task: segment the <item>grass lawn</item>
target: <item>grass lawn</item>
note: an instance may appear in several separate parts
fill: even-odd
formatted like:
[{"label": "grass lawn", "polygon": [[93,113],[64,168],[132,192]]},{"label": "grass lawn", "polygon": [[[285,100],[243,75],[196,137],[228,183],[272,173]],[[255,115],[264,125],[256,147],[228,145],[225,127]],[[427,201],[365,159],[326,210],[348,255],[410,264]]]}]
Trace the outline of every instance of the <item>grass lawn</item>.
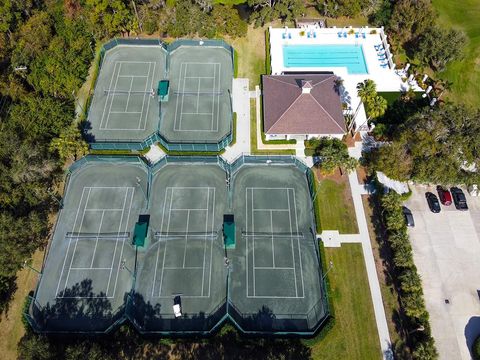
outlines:
[{"label": "grass lawn", "polygon": [[455,1],[447,0],[433,0],[433,5],[439,12],[438,20],[440,24],[453,27],[464,30],[469,38],[469,42],[465,50],[465,58],[460,61],[453,62],[449,64],[446,71],[438,74],[439,76],[453,82],[452,88],[449,94],[450,99],[468,104],[476,107],[480,107],[480,10],[480,1],[476,0],[459,0]]},{"label": "grass lawn", "polygon": [[[0,315],[0,352],[2,360],[12,360],[17,359],[17,344],[24,334],[24,326],[22,322],[23,310],[23,306],[28,293],[35,288],[38,277],[36,273],[27,268],[18,272],[16,281],[17,289],[6,313]],[[36,269],[40,269],[42,264],[44,251],[37,250],[33,256],[31,266]]]},{"label": "grass lawn", "polygon": [[312,359],[335,360],[341,359],[370,360],[381,358],[381,350],[375,321],[372,301],[370,295],[362,248],[360,244],[345,244],[340,248],[325,248],[325,263],[333,262],[333,269],[327,274],[330,287],[330,297],[334,307],[335,323],[332,329],[326,333],[324,338],[317,337],[303,342],[311,348]]},{"label": "grass lawn", "polygon": [[260,85],[260,76],[266,73],[265,50],[265,31],[268,27],[255,28],[250,24],[246,37],[231,40],[227,40],[234,48],[236,51],[238,60],[238,78],[249,78],[250,82],[250,89],[254,89],[255,85]]},{"label": "grass lawn", "polygon": [[340,181],[335,181],[331,179],[323,179],[317,185],[318,193],[317,197],[318,201],[317,202],[319,209],[319,214],[322,230],[337,230],[341,233],[348,234],[353,234],[358,233],[358,229],[356,221],[356,217],[351,196],[348,179],[345,174]]},{"label": "grass lawn", "polygon": [[375,213],[371,203],[369,201],[369,197],[364,195],[362,198],[364,208],[374,256],[383,302],[392,343],[397,347],[404,341],[399,330],[401,326],[399,315],[400,311],[400,305],[398,301],[398,295],[395,288],[392,283],[390,276],[384,264],[384,260],[389,261],[391,254],[386,251],[384,245],[386,241],[383,231],[382,225],[379,219],[379,215]]},{"label": "grass lawn", "polygon": [[264,155],[269,155],[267,154],[276,155],[295,155],[295,150],[259,150],[257,146],[257,138],[256,131],[257,133],[256,116],[256,108],[255,99],[250,99],[250,115],[251,127],[250,132],[251,150],[251,154]]}]

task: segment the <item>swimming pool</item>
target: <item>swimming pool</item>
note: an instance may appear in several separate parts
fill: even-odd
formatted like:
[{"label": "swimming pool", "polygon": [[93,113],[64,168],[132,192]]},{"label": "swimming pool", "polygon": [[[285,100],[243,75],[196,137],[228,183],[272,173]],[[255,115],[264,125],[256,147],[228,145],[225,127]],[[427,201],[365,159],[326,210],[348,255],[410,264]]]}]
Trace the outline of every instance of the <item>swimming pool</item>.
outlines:
[{"label": "swimming pool", "polygon": [[283,45],[283,54],[284,66],[288,68],[293,67],[303,67],[320,68],[324,67],[328,68],[335,67],[347,67],[349,74],[369,74],[361,45]]}]

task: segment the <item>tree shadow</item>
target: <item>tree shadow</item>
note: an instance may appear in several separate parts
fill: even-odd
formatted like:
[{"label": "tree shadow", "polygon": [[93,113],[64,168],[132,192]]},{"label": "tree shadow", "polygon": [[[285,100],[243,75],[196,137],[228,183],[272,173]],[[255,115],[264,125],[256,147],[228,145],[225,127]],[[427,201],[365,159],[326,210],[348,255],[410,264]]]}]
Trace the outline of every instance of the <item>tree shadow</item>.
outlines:
[{"label": "tree shadow", "polygon": [[178,318],[174,316],[173,311],[167,315],[168,308],[162,311],[161,305],[157,303],[153,305],[150,301],[145,301],[143,295],[136,292],[130,295],[131,301],[127,308],[127,314],[129,318],[138,330],[143,333],[168,332],[177,332],[171,335],[181,336],[191,332],[200,333],[208,333],[223,319],[226,314],[226,301],[221,302],[213,311],[207,314],[205,312],[191,313],[182,312],[182,315]]},{"label": "tree shadow", "polygon": [[42,309],[33,303],[32,313],[35,325],[39,327],[38,331],[53,332],[69,331],[76,332],[93,332],[106,331],[113,323],[124,315],[123,306],[114,312],[110,301],[103,292],[96,294],[94,292],[91,279],[86,279],[59,293],[53,304],[49,303]]}]

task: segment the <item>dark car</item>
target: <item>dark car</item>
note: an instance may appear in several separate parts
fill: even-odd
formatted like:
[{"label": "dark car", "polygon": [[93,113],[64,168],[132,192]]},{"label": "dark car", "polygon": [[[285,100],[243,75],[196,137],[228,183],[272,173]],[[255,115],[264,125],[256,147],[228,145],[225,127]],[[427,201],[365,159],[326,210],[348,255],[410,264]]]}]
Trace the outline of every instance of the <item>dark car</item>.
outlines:
[{"label": "dark car", "polygon": [[450,206],[452,203],[452,197],[449,191],[441,186],[437,186],[438,197],[439,197],[441,203],[446,206]]},{"label": "dark car", "polygon": [[428,192],[425,194],[427,201],[428,205],[430,209],[433,213],[439,213],[441,210],[440,203],[436,195],[430,192]]},{"label": "dark car", "polygon": [[450,189],[453,199],[456,209],[463,211],[469,210],[468,209],[468,207],[465,195],[461,189],[456,187],[453,187]]},{"label": "dark car", "polygon": [[412,212],[407,207],[403,206],[402,209],[405,219],[407,227],[414,227],[415,225],[415,224]]}]

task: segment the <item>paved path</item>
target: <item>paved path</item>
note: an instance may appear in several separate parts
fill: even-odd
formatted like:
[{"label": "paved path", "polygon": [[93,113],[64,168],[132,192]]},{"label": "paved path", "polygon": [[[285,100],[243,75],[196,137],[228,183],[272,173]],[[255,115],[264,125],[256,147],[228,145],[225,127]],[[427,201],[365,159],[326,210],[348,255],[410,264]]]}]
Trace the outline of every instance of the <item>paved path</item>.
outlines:
[{"label": "paved path", "polygon": [[226,161],[231,162],[243,153],[250,153],[251,146],[250,141],[250,102],[249,79],[238,78],[233,80],[232,89],[232,102],[233,112],[237,113],[236,130],[236,143],[232,146],[228,146],[223,154],[221,155]]}]

